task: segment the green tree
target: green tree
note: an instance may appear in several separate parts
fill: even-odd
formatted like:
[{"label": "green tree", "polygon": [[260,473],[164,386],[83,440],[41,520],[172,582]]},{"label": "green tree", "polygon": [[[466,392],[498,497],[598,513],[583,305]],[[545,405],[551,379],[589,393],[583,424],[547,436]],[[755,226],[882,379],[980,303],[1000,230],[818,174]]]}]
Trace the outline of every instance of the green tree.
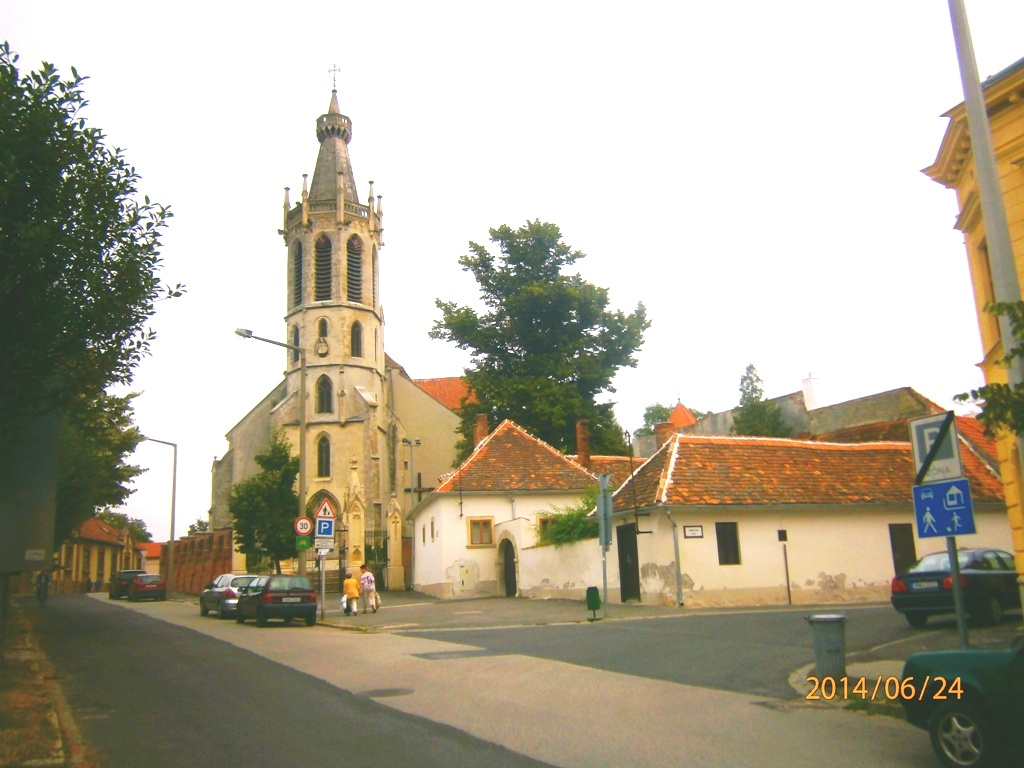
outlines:
[{"label": "green tree", "polygon": [[[973,403],[982,409],[977,418],[990,436],[996,436],[999,431],[1007,430],[1017,435],[1024,435],[1024,384],[1013,385],[1006,383],[989,383],[975,390],[954,396],[956,401]],[[1006,316],[1010,323],[1013,342],[1001,361],[1002,366],[1009,366],[1019,359],[1024,358],[1024,302],[991,302],[985,306],[985,311],[992,314]]]},{"label": "green tree", "polygon": [[650,435],[654,433],[654,429],[657,424],[667,422],[672,412],[672,408],[659,403],[655,403],[647,407],[644,412],[644,424],[634,432],[634,436]]},{"label": "green tree", "polygon": [[440,300],[435,303],[443,315],[430,332],[431,338],[449,341],[472,353],[472,365],[464,372],[474,398],[460,409],[460,458],[471,452],[476,415],[486,413],[492,425],[507,418],[564,452],[575,452],[575,421],[589,419],[592,449],[595,453],[624,454],[626,450],[622,430],[616,421],[610,403],[597,403],[598,396],[615,391],[610,382],[619,368],[636,366],[635,354],[649,325],[642,303],[630,314],[608,310],[608,291],[565,271],[585,255],[562,242],[558,226],[533,220],[515,231],[506,225],[488,232],[499,254],[471,241],[469,254],[460,257],[459,264],[474,276],[479,286],[484,312]]},{"label": "green tree", "polygon": [[131,534],[135,542],[148,542],[152,540],[151,536],[144,521],[138,518],[129,518],[127,514],[114,512],[108,509],[98,513],[96,517],[119,530],[123,531],[127,529]]},{"label": "green tree", "polygon": [[731,432],[738,435],[780,437],[788,437],[792,435],[792,430],[784,421],[781,411],[776,403],[764,400],[763,384],[753,364],[749,364],[740,381],[740,391],[741,395],[738,407],[735,411]]},{"label": "green tree", "polygon": [[197,518],[194,523],[190,524],[188,528],[188,535],[191,536],[200,533],[205,533],[210,531],[210,525],[208,520]]},{"label": "green tree", "polygon": [[539,528],[539,543],[558,546],[589,538],[596,538],[599,534],[599,523],[597,517],[590,514],[595,510],[600,487],[594,486],[587,489],[577,504],[564,506],[553,506],[549,512],[542,515],[550,521]]},{"label": "green tree", "polygon": [[281,432],[275,432],[269,445],[255,456],[255,461],[262,471],[236,484],[229,499],[229,512],[232,518],[239,552],[258,559],[267,558],[274,562],[276,571],[280,574],[280,560],[296,557],[294,525],[295,511],[298,501],[294,487],[298,469],[298,456],[291,456],[291,447]]}]

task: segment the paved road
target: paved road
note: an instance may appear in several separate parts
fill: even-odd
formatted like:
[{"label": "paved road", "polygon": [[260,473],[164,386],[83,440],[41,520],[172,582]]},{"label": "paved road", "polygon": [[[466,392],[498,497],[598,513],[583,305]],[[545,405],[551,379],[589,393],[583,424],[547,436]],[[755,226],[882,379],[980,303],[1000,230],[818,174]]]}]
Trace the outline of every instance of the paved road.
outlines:
[{"label": "paved road", "polygon": [[[188,762],[231,765],[184,752],[198,733],[195,720],[217,733],[217,716],[236,710],[245,722],[236,735],[227,727],[219,732],[234,746],[216,754],[229,760],[253,740],[260,742],[304,725],[308,748],[301,753],[317,765],[345,761],[353,741],[348,715],[353,705],[363,714],[368,747],[349,761],[358,765],[371,754],[374,766],[384,763],[389,744],[400,757],[408,748],[399,733],[408,721],[414,744],[425,738],[434,745],[453,743],[452,749],[495,749],[494,754],[462,759],[453,751],[446,765],[520,764],[491,761],[530,759],[567,768],[603,766],[708,767],[757,765],[766,768],[818,768],[824,761],[871,767],[934,768],[926,734],[891,718],[860,716],[829,706],[700,687],[530,655],[530,648],[496,648],[437,639],[436,633],[412,634],[345,632],[326,627],[272,625],[265,629],[200,618],[196,606],[184,603],[114,604],[101,598],[80,596],[65,599],[86,604],[79,618],[82,626],[106,624],[110,614],[126,614],[131,621],[113,634],[90,628],[77,643],[93,654],[98,643],[119,644],[124,634],[137,641],[174,624],[181,639],[158,649],[181,660],[175,672],[149,676],[146,663],[132,663],[108,692],[101,676],[91,684],[75,682],[88,665],[74,666],[75,651],[60,652],[44,637],[71,689],[72,704],[83,703],[83,730],[115,739],[126,729],[108,710],[127,687],[141,689],[135,702],[161,701],[161,692],[178,684],[193,694],[170,692],[165,735],[153,743],[157,755],[176,761],[150,765],[179,765]],[[246,697],[215,705],[196,702],[194,691],[205,684],[207,697],[217,694],[219,677],[202,659],[222,659],[216,640],[233,661],[227,667],[246,680],[225,687]],[[254,703],[293,700],[298,691],[303,712],[285,720],[286,727],[275,731]],[[573,627],[581,638],[621,631],[626,642],[637,638],[628,630],[582,623]],[[142,708],[131,707],[126,722],[149,722]],[[633,622],[657,633],[671,619]],[[307,676],[309,686],[296,685]]]}]

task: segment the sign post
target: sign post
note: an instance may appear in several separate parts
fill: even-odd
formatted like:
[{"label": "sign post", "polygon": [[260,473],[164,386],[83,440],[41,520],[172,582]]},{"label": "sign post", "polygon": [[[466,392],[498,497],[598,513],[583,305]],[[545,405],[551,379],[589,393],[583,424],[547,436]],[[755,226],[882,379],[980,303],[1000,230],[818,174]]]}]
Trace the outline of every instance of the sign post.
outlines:
[{"label": "sign post", "polygon": [[968,648],[969,642],[955,535],[975,534],[975,528],[969,482],[964,480],[953,411],[943,414],[909,421],[916,473],[913,494],[918,538],[945,537],[951,574],[954,605],[961,647]]},{"label": "sign post", "polygon": [[597,513],[599,524],[599,540],[602,552],[603,592],[603,617],[607,618],[608,587],[607,568],[607,552],[610,547],[613,527],[612,519],[613,505],[612,498],[609,486],[611,476],[607,474],[599,475],[600,490],[597,502]]},{"label": "sign post", "polygon": [[326,584],[324,562],[324,558],[332,550],[334,543],[334,527],[336,516],[329,499],[324,497],[314,516],[315,530],[314,546],[317,550],[319,571],[320,575],[319,581],[320,591],[320,619],[324,620],[326,597]]}]

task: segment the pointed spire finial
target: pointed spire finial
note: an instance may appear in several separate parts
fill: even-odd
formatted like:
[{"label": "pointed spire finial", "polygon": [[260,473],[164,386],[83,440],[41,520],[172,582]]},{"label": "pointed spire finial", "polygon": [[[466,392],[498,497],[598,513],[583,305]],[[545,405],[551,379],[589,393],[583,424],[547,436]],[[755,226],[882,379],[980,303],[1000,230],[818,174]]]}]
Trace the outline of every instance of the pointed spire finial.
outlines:
[{"label": "pointed spire finial", "polygon": [[332,74],[332,90],[336,91],[336,74],[341,71],[335,63],[331,69],[327,70]]}]

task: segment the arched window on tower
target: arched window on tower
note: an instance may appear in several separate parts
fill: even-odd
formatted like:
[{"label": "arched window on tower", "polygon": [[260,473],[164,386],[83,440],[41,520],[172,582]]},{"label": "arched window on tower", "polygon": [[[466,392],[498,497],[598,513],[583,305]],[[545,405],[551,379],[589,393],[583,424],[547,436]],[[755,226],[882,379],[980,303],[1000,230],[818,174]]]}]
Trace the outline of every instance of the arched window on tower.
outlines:
[{"label": "arched window on tower", "polygon": [[291,336],[292,336],[291,342],[292,346],[297,348],[291,350],[291,361],[294,363],[298,363],[300,356],[298,348],[300,345],[300,338],[299,327],[293,324]]},{"label": "arched window on tower", "polygon": [[372,278],[373,305],[376,306],[379,304],[378,295],[378,258],[376,245],[372,247],[372,265],[371,263]]},{"label": "arched window on tower", "polygon": [[357,235],[352,235],[347,242],[347,300],[351,302],[362,303],[363,297],[362,279],[363,275],[362,255],[363,251],[362,242]]},{"label": "arched window on tower", "polygon": [[351,327],[350,340],[350,353],[352,357],[362,357],[362,328],[360,323],[354,322]]},{"label": "arched window on tower", "polygon": [[326,338],[328,334],[328,322],[326,318],[321,318],[318,322],[318,336],[321,338]]},{"label": "arched window on tower", "polygon": [[292,251],[292,275],[293,279],[292,288],[291,306],[297,306],[302,303],[303,291],[303,282],[302,247],[301,242],[295,241]]},{"label": "arched window on tower", "polygon": [[317,476],[323,478],[331,476],[331,448],[329,439],[326,435],[319,438],[317,445]]},{"label": "arched window on tower", "polygon": [[333,384],[328,376],[322,374],[317,381],[316,388],[316,413],[333,413]]},{"label": "arched window on tower", "polygon": [[326,301],[332,299],[332,248],[330,239],[326,234],[322,234],[317,240],[315,246],[315,301]]}]

